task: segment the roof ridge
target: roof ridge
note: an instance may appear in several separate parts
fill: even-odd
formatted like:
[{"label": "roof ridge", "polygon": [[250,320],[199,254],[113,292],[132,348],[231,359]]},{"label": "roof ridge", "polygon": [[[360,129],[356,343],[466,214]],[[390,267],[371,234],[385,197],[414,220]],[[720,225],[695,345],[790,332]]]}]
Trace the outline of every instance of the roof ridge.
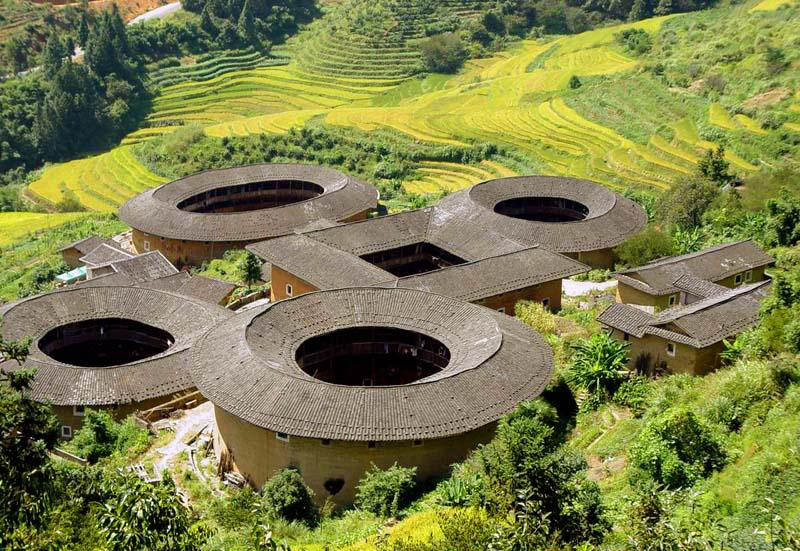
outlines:
[{"label": "roof ridge", "polygon": [[769,279],[731,289],[725,293],[705,298],[686,306],[670,308],[661,312],[655,319],[655,324],[669,323],[677,320],[683,317],[723,303],[738,297],[743,296],[762,287],[772,282]]},{"label": "roof ridge", "polygon": [[615,275],[626,275],[630,273],[676,263],[722,250],[726,248],[744,243],[749,241],[752,242],[752,238],[720,244],[704,249],[690,253],[686,253],[682,255],[676,255],[664,257],[652,261],[643,265],[616,272]]}]

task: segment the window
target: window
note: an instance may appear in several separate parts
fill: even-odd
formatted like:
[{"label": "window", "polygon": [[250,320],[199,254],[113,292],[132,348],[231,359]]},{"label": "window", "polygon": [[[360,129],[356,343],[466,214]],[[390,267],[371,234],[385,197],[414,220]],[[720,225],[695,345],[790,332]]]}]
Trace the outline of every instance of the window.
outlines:
[{"label": "window", "polygon": [[630,335],[627,333],[623,333],[623,340],[625,341],[629,341],[630,339]]},{"label": "window", "polygon": [[71,438],[72,436],[72,430],[71,426],[66,425],[62,425],[61,430],[61,434],[62,438]]},{"label": "window", "polygon": [[293,296],[293,288],[291,284],[287,283],[286,286],[286,295],[290,297]]},{"label": "window", "polygon": [[502,308],[498,308],[497,311],[501,313],[505,313],[505,307],[500,307]]},{"label": "window", "polygon": [[81,417],[85,415],[85,406],[81,405],[77,405],[73,406],[73,415],[77,417]]},{"label": "window", "polygon": [[542,304],[545,308],[549,307],[550,303],[550,299],[549,298],[545,298],[542,300]]},{"label": "window", "polygon": [[674,357],[676,353],[676,347],[674,343],[670,342],[668,342],[666,348],[667,355]]},{"label": "window", "polygon": [[281,432],[277,432],[276,435],[276,439],[284,442],[288,442],[289,440],[289,435],[286,433]]},{"label": "window", "polygon": [[751,282],[753,278],[752,270],[747,270],[749,271],[745,272],[744,278],[745,282]]},{"label": "window", "polygon": [[146,251],[150,251],[150,243],[147,239],[142,242],[143,248]]},{"label": "window", "polygon": [[376,442],[374,441],[368,441],[367,444],[368,448],[371,449],[375,449],[376,447]]},{"label": "window", "polygon": [[677,303],[677,295],[673,294],[674,295],[670,295],[668,299],[668,304],[670,307],[673,306]]},{"label": "window", "polygon": [[741,273],[736,275],[734,281],[735,285],[739,285],[742,283],[743,279],[743,273],[742,275]]},{"label": "window", "polygon": [[423,445],[423,441],[419,439],[415,440],[413,440],[412,445],[414,447],[419,447]]},{"label": "window", "polygon": [[321,439],[321,445],[325,447],[330,447],[331,445],[331,440],[329,439]]}]

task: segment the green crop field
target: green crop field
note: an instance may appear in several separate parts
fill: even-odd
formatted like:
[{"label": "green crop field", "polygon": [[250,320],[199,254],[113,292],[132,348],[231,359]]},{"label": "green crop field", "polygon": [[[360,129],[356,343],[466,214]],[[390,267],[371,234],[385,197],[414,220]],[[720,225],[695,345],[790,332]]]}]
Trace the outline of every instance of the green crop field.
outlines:
[{"label": "green crop field", "polygon": [[87,216],[85,213],[43,213],[21,212],[0,212],[0,247],[11,244],[28,235],[44,229],[55,227]]},{"label": "green crop field", "polygon": [[[795,89],[779,128],[764,125],[757,110],[741,106],[764,89],[741,87],[742,79],[758,70],[759,56],[742,54],[724,67],[728,85],[724,93],[698,93],[687,81],[682,89],[668,84],[652,65],[662,59],[684,66],[699,54],[673,46],[670,34],[680,30],[682,39],[689,40],[689,29],[701,24],[708,41],[735,27],[752,39],[763,35],[779,21],[799,21],[797,9],[782,7],[779,12],[768,11],[762,2],[754,12],[751,6],[656,18],[566,36],[516,41],[490,57],[469,61],[457,75],[410,76],[419,60],[415,45],[424,32],[420,22],[426,12],[421,3],[406,13],[392,12],[384,42],[358,33],[359,21],[380,27],[387,7],[363,4],[347,25],[333,25],[325,15],[266,58],[255,51],[225,52],[192,65],[159,69],[152,76],[162,87],[142,128],[130,134],[119,149],[99,156],[50,167],[30,187],[28,195],[53,205],[71,191],[88,210],[111,211],[137,192],[165,181],[144,168],[136,158],[136,143],[171,132],[187,124],[201,125],[209,136],[219,137],[266,133],[281,134],[312,120],[369,131],[388,127],[418,140],[455,145],[486,141],[501,145],[532,160],[528,167],[424,166],[403,186],[413,194],[457,189],[487,178],[528,170],[592,179],[614,187],[631,185],[664,188],[692,173],[706,151],[724,144],[731,166],[743,176],[758,170],[764,152],[772,149],[777,159],[781,132],[800,132],[800,103]],[[633,28],[643,30],[656,39],[656,48],[648,57],[630,53],[615,38],[616,33]],[[773,37],[776,44],[798,39],[799,32],[786,25]],[[471,5],[452,0],[453,8],[468,17],[476,11]],[[576,75],[583,85],[572,90],[568,82]]]}]

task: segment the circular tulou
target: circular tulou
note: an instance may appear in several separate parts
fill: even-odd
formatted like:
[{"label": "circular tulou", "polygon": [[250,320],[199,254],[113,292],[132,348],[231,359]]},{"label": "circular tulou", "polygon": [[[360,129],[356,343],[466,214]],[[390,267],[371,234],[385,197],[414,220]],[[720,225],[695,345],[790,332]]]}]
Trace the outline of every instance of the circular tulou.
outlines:
[{"label": "circular tulou", "polygon": [[337,502],[352,501],[356,484],[372,462],[384,468],[396,463],[417,467],[421,479],[445,473],[451,463],[463,459],[470,449],[491,439],[496,421],[522,401],[538,396],[549,381],[552,368],[551,349],[539,334],[509,316],[459,300],[415,290],[376,288],[351,288],[310,293],[235,316],[220,323],[195,345],[192,361],[196,385],[215,406],[216,425],[215,448],[220,460],[231,463],[255,485],[260,487],[277,469],[294,464],[321,501],[330,495]]}]

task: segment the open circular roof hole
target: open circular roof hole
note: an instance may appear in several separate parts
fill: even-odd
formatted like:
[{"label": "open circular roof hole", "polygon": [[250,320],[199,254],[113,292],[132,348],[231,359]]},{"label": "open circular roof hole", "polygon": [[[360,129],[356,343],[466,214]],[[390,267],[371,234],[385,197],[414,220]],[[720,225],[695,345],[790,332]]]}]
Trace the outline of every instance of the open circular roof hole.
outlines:
[{"label": "open circular roof hole", "polygon": [[500,201],[495,206],[493,210],[499,214],[523,220],[556,223],[578,221],[586,218],[589,213],[589,208],[579,202],[564,198],[556,197],[519,197]]},{"label": "open circular roof hole", "polygon": [[450,350],[437,339],[413,331],[389,327],[368,326],[341,329],[310,338],[301,344],[296,353],[296,361],[304,372],[319,380],[333,384],[352,386],[388,386],[408,384],[439,372],[449,364]]},{"label": "open circular roof hole", "polygon": [[51,330],[41,338],[38,345],[41,351],[55,360],[67,364],[85,367],[109,367],[131,363],[157,355],[169,349],[174,342],[173,335],[163,330],[134,320],[117,318],[93,319],[62,325]]},{"label": "open circular roof hole", "polygon": [[271,180],[233,185],[216,188],[194,195],[179,202],[176,207],[182,211],[201,213],[233,213],[274,208],[310,199],[323,194],[324,190],[321,186],[310,182],[295,180]]}]

